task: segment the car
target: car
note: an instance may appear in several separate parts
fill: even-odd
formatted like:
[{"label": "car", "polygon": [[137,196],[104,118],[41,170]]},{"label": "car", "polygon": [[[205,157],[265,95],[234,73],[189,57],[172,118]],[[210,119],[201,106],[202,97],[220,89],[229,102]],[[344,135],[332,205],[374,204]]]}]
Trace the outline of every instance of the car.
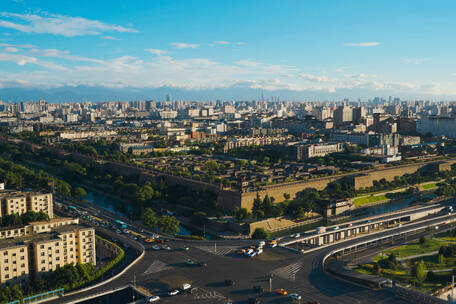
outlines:
[{"label": "car", "polygon": [[266,242],[265,244],[265,241],[260,241],[258,244],[259,247],[265,246]]},{"label": "car", "polygon": [[174,290],[170,290],[168,293],[169,296],[174,296],[178,294],[179,294],[179,290],[175,289]]},{"label": "car", "polygon": [[286,295],[289,293],[284,289],[278,289],[274,291],[276,292],[275,293],[282,295]]},{"label": "car", "polygon": [[163,245],[162,248],[162,249],[170,251],[168,250],[171,250],[171,247],[167,245]]},{"label": "car", "polygon": [[293,293],[289,295],[290,298],[294,300],[301,300],[302,298],[299,294]]},{"label": "car", "polygon": [[150,303],[155,302],[160,300],[160,297],[155,295],[156,296],[151,296],[147,297],[145,302],[148,303]]},{"label": "car", "polygon": [[237,251],[238,256],[239,255],[243,255],[246,251],[245,249],[241,249]]},{"label": "car", "polygon": [[186,264],[190,265],[194,265],[194,261],[190,259],[187,259],[186,262]]},{"label": "car", "polygon": [[193,294],[197,292],[198,290],[198,288],[196,287],[194,287],[190,289],[190,293]]},{"label": "car", "polygon": [[254,251],[252,253],[248,254],[249,257],[253,257],[258,254]]},{"label": "car", "polygon": [[263,249],[260,248],[256,250],[256,254],[258,255],[262,253],[263,253]]},{"label": "car", "polygon": [[249,304],[259,304],[261,303],[258,299],[254,298],[249,298],[248,301]]},{"label": "car", "polygon": [[207,267],[207,263],[205,262],[201,262],[200,261],[199,266],[203,267]]},{"label": "car", "polygon": [[296,233],[291,236],[294,238],[299,238],[301,236],[300,233]]},{"label": "car", "polygon": [[181,248],[183,251],[188,251],[190,248],[186,246],[185,246]]},{"label": "car", "polygon": [[277,243],[273,243],[269,245],[271,248],[277,247]]},{"label": "car", "polygon": [[262,293],[264,292],[264,288],[260,286],[254,286],[253,289],[254,292],[257,293]]},{"label": "car", "polygon": [[192,287],[191,284],[187,283],[184,283],[182,286],[182,290],[184,291],[190,289]]},{"label": "car", "polygon": [[235,282],[233,280],[229,279],[225,280],[224,282],[226,286],[231,286],[235,284]]},{"label": "car", "polygon": [[155,249],[157,251],[161,249],[161,247],[157,245],[155,245],[152,247],[154,251]]}]

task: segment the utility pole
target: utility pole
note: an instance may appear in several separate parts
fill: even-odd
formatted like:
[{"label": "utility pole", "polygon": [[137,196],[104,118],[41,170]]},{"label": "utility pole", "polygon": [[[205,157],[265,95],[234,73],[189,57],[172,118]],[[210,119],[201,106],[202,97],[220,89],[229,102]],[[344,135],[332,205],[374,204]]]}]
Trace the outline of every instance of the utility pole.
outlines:
[{"label": "utility pole", "polygon": [[272,272],[269,276],[269,292],[272,292],[272,279],[273,277]]},{"label": "utility pole", "polygon": [[214,252],[215,254],[217,250],[216,247],[216,243],[214,243]]},{"label": "utility pole", "polygon": [[454,274],[452,274],[452,286],[451,299],[451,303],[454,303],[454,282],[455,284],[454,279]]},{"label": "utility pole", "polygon": [[204,223],[203,226],[203,237],[206,238],[205,225]]}]

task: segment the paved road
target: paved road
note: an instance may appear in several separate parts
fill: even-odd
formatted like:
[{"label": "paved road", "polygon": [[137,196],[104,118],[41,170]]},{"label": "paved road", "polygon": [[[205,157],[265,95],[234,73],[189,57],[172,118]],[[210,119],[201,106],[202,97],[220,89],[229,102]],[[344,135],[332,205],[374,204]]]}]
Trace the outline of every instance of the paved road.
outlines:
[{"label": "paved road", "polygon": [[[256,242],[252,241],[225,240],[217,241],[194,241],[172,240],[167,243],[173,250],[154,250],[151,244],[144,244],[146,252],[144,258],[119,278],[105,285],[83,293],[48,302],[52,304],[63,303],[130,283],[136,278],[137,285],[141,286],[162,297],[159,303],[196,303],[200,304],[211,303],[225,303],[231,301],[235,303],[245,303],[249,297],[258,297],[262,303],[289,303],[288,297],[266,292],[259,296],[254,294],[252,287],[256,285],[264,286],[265,290],[269,290],[269,275],[273,274],[272,289],[284,288],[290,293],[299,293],[303,298],[303,303],[310,301],[318,301],[322,303],[408,303],[397,299],[386,289],[372,290],[343,281],[329,275],[323,271],[321,263],[323,257],[328,251],[364,240],[390,234],[394,229],[390,229],[373,236],[367,235],[305,254],[300,254],[285,248],[266,248],[262,255],[251,258],[236,255],[235,251],[241,246],[245,247]],[[185,281],[199,288],[197,293],[173,296],[167,296],[167,290],[180,286]],[[186,259],[191,259],[197,263],[203,261],[207,263],[207,267],[185,264]],[[122,242],[133,242],[128,237],[107,232],[112,234]],[[401,231],[422,225],[418,223],[395,229]],[[236,283],[232,286],[225,286],[224,281],[228,279]],[[426,225],[432,225],[439,220],[432,220]],[[183,246],[191,247],[188,251],[182,250]]]}]

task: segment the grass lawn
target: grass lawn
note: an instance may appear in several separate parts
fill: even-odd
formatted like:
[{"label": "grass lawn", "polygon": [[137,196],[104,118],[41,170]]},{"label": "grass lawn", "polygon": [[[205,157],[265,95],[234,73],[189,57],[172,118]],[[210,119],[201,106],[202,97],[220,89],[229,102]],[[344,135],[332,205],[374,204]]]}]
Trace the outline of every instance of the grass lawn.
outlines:
[{"label": "grass lawn", "polygon": [[426,190],[429,189],[431,189],[437,187],[437,183],[430,183],[432,184],[428,184],[422,185],[422,188]]},{"label": "grass lawn", "polygon": [[368,204],[374,203],[380,201],[381,201],[389,199],[385,196],[387,195],[378,195],[374,196],[368,196],[360,198],[355,199],[352,203],[356,206],[362,206]]},{"label": "grass lawn", "polygon": [[[427,238],[425,244],[420,244],[418,241],[389,250],[383,250],[384,256],[380,254],[373,258],[373,262],[360,265],[353,269],[362,273],[371,274],[376,262],[392,253],[401,258],[436,251],[443,245],[448,245],[449,243]],[[430,293],[447,285],[451,280],[451,272],[440,272],[438,273],[434,273],[435,281],[430,282],[426,281],[420,286],[415,288],[423,292]],[[420,257],[411,260],[412,263],[422,260],[424,261],[427,270],[450,269],[455,268],[456,264],[456,257],[445,258],[445,262],[442,264],[438,264],[437,254],[432,256]],[[385,268],[382,269],[380,276],[408,284],[410,281],[410,275],[409,262],[401,264],[403,265],[400,269],[396,270]],[[456,237],[443,236],[438,238],[441,239],[455,240]]]},{"label": "grass lawn", "polygon": [[[425,244],[421,244],[417,241],[406,245],[401,246],[391,250],[387,250],[383,251],[384,255],[387,256],[393,253],[398,257],[401,258],[430,252],[434,251],[438,251],[441,246],[448,243],[431,239],[427,239]],[[376,261],[382,258],[381,253],[373,259]]]}]

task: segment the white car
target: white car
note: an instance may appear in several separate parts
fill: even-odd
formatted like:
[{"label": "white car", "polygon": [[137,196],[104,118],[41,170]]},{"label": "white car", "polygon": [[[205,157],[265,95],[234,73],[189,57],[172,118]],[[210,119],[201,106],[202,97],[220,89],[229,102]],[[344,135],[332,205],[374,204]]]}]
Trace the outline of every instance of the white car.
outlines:
[{"label": "white car", "polygon": [[154,295],[156,296],[151,296],[147,298],[146,299],[146,303],[150,303],[155,302],[161,299],[159,298],[161,297]]},{"label": "white car", "polygon": [[273,248],[277,246],[277,243],[273,243],[269,245],[272,249]]},{"label": "white car", "polygon": [[266,242],[265,244],[265,241],[260,241],[258,244],[259,247],[265,246]]},{"label": "white car", "polygon": [[291,236],[294,238],[299,238],[300,237],[300,233],[295,233],[295,234]]},{"label": "white car", "polygon": [[156,245],[155,244],[152,248],[154,249],[152,250],[157,250],[157,251],[161,249],[160,246]]},{"label": "white car", "polygon": [[252,253],[248,254],[249,257],[253,257],[257,254],[254,250]]},{"label": "white car", "polygon": [[262,252],[263,254],[263,249],[257,249],[256,252],[257,255],[261,254]]},{"label": "white car", "polygon": [[289,295],[290,298],[294,300],[301,300],[302,298],[299,294],[293,293]]},{"label": "white car", "polygon": [[170,296],[174,296],[178,294],[179,294],[179,290],[175,289],[176,290],[172,290],[168,292],[169,297]]},{"label": "white car", "polygon": [[191,287],[192,286],[188,283],[184,283],[182,286],[182,290],[185,290],[183,291],[190,289]]}]

